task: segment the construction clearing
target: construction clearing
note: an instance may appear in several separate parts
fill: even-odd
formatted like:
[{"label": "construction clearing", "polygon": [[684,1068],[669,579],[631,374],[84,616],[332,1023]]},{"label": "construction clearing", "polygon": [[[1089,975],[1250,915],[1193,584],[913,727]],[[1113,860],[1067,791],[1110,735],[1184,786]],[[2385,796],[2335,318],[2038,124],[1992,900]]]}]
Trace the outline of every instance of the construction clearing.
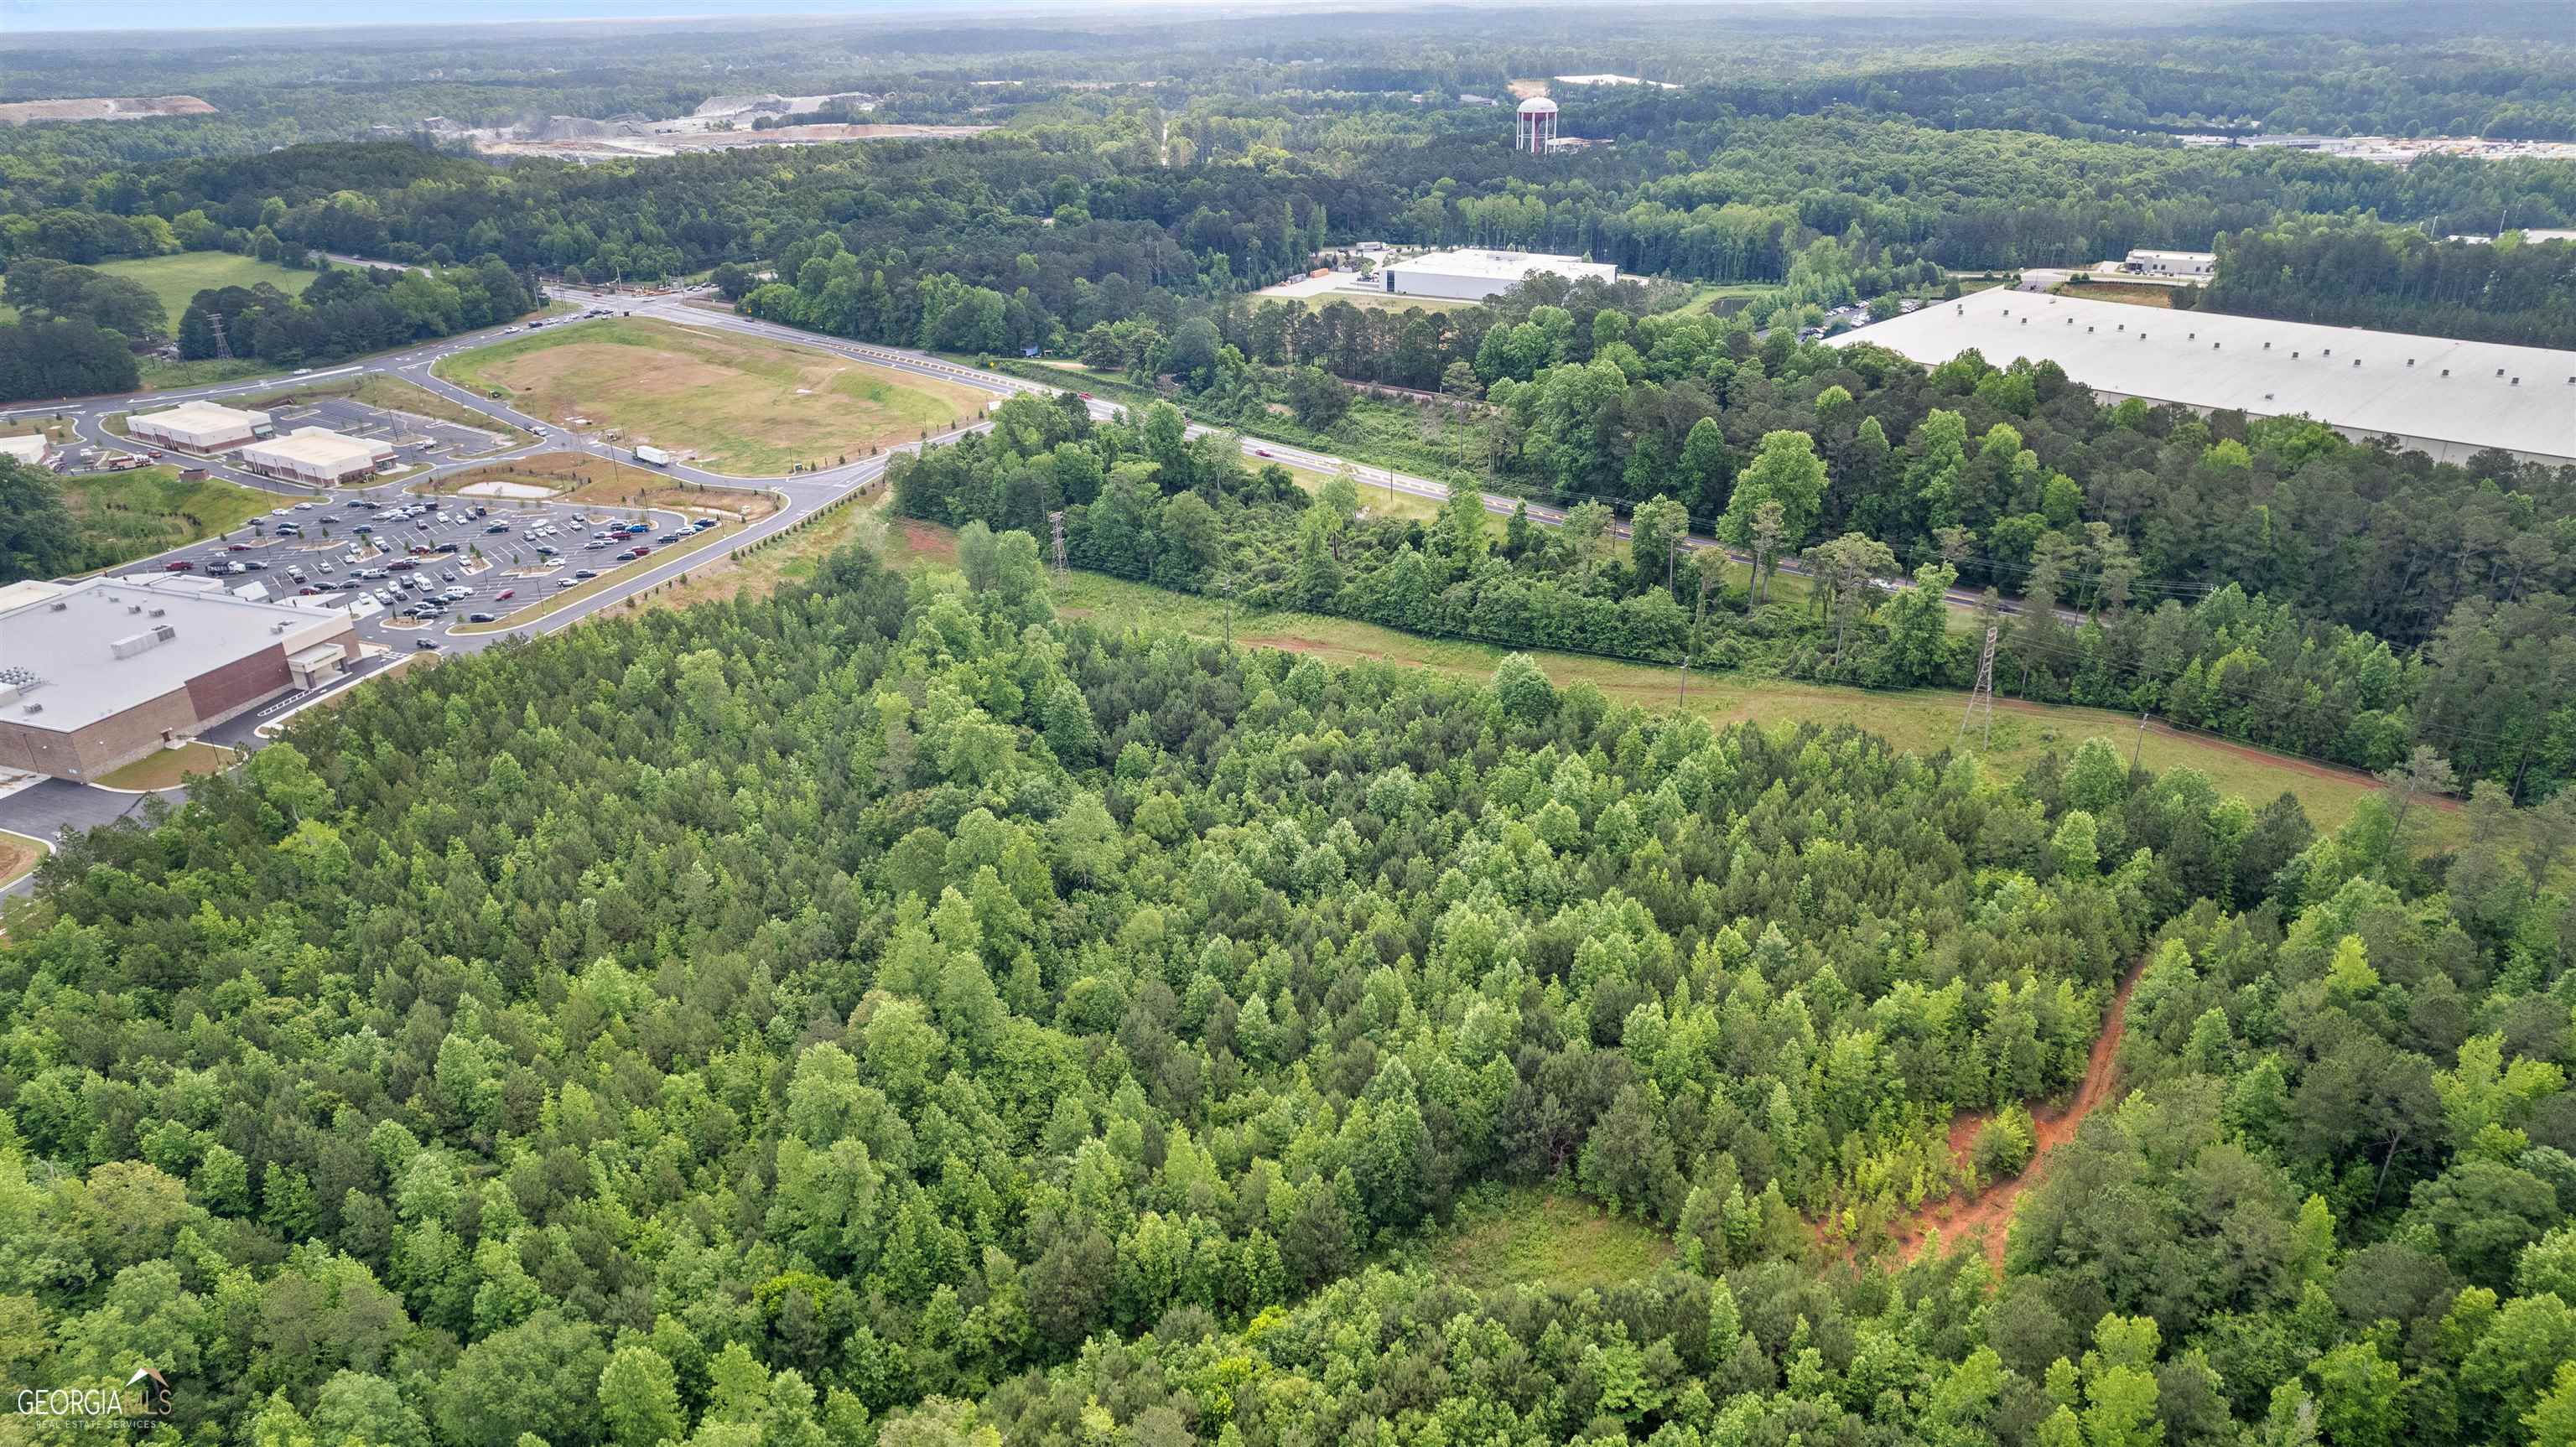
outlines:
[{"label": "construction clearing", "polygon": [[158,117],[218,114],[218,108],[198,97],[189,95],[168,95],[152,97],[92,97],[0,103],[0,126],[14,126],[40,122],[72,122],[143,119]]},{"label": "construction clearing", "polygon": [[827,467],[972,421],[990,398],[975,389],[873,366],[828,352],[658,321],[614,319],[556,328],[453,356],[438,364],[441,376],[572,430],[581,425],[629,445],[650,444],[706,470],[745,476],[778,476],[801,467]]}]

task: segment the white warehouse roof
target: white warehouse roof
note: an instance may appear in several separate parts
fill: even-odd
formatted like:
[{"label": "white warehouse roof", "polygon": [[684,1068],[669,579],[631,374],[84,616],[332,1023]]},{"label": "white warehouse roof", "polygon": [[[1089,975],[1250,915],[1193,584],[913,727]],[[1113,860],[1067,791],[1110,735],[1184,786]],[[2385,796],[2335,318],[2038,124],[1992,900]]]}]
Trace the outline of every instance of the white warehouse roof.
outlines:
[{"label": "white warehouse roof", "polygon": [[166,431],[212,435],[247,435],[255,425],[267,425],[271,419],[266,412],[238,410],[198,399],[169,408],[137,416],[132,420],[138,424],[148,424]]},{"label": "white warehouse roof", "polygon": [[1997,367],[2022,357],[2056,362],[2073,380],[2100,394],[2261,415],[2306,415],[2359,438],[2391,434],[2444,460],[2458,461],[2481,449],[2498,448],[2547,462],[2576,462],[2576,352],[2057,297],[1997,287],[1834,337],[1828,346],[1879,345],[1931,366],[1974,348]]},{"label": "white warehouse roof", "polygon": [[244,448],[242,456],[248,462],[274,467],[295,464],[320,472],[339,474],[369,469],[389,450],[378,444],[320,428],[303,428],[291,434]]},{"label": "white warehouse roof", "polygon": [[[119,577],[92,577],[43,597],[22,598],[0,615],[10,641],[9,657],[23,701],[9,708],[9,721],[31,728],[73,733],[176,689],[192,679],[273,646],[302,647],[317,627],[327,632],[346,623],[230,596],[220,590],[161,587],[162,575],[149,575],[147,587]],[[42,705],[39,712],[25,713],[25,704]]]},{"label": "white warehouse roof", "polygon": [[1510,283],[1537,272],[1550,272],[1576,280],[1587,275],[1615,281],[1617,272],[1616,264],[1585,261],[1575,256],[1473,249],[1464,249],[1429,253],[1389,264],[1388,270],[1465,277],[1485,278]]}]

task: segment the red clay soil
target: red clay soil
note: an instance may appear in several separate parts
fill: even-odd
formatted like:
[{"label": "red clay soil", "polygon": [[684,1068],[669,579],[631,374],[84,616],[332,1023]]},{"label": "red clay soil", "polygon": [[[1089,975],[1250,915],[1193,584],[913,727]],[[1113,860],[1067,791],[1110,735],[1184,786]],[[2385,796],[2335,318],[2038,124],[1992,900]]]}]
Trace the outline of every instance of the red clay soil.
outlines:
[{"label": "red clay soil", "polygon": [[[2142,960],[2120,981],[2101,1033],[2091,1049],[2086,1073],[2072,1101],[2063,1106],[2033,1112],[2034,1146],[2032,1158],[2018,1177],[1995,1182],[1965,1201],[1953,1196],[1930,1202],[1888,1224],[1889,1250],[1899,1262],[1910,1262],[1923,1250],[1936,1227],[1947,1244],[1982,1233],[1989,1262],[1999,1277],[2002,1270],[2006,1230],[2021,1193],[2042,1179],[2049,1153],[2073,1138],[2085,1118],[2114,1099],[2117,1093],[2116,1056],[2124,1033],[2126,1005],[2146,963]],[[1968,1168],[1976,1135],[1990,1117],[1989,1113],[1959,1112],[1949,1132],[1949,1147],[1963,1172]]]}]

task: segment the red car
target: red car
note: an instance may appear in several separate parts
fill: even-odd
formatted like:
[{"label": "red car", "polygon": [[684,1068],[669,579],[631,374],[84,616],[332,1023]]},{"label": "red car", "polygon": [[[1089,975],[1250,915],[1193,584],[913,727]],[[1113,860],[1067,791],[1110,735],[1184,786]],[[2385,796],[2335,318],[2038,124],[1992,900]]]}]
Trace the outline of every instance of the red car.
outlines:
[{"label": "red car", "polygon": [[638,546],[631,551],[634,558],[640,559],[648,555],[651,551],[650,546]]},{"label": "red car", "polygon": [[234,552],[244,552],[252,550],[250,545],[241,543],[232,543],[227,546],[227,551]]},{"label": "red car", "polygon": [[195,564],[188,560],[181,559],[172,561],[165,564],[165,571],[172,572],[178,572],[193,571]]},{"label": "red car", "polygon": [[1273,455],[1266,449],[1255,449],[1255,456],[1266,459],[1270,458]]},{"label": "red car", "polygon": [[495,596],[495,601],[507,600],[515,596],[515,589],[504,589]]}]

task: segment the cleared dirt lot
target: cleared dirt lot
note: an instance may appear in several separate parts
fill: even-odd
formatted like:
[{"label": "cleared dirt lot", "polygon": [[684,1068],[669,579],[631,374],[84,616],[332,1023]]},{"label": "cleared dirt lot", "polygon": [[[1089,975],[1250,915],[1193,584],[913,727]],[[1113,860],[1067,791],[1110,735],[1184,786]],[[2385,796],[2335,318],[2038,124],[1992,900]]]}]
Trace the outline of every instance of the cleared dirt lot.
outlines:
[{"label": "cleared dirt lot", "polygon": [[799,464],[827,466],[972,420],[989,399],[974,389],[879,368],[826,352],[654,321],[615,319],[554,328],[448,358],[440,375],[479,392],[501,391],[521,410],[563,425],[618,429],[625,446],[650,441],[710,470],[746,476],[779,476]]}]

